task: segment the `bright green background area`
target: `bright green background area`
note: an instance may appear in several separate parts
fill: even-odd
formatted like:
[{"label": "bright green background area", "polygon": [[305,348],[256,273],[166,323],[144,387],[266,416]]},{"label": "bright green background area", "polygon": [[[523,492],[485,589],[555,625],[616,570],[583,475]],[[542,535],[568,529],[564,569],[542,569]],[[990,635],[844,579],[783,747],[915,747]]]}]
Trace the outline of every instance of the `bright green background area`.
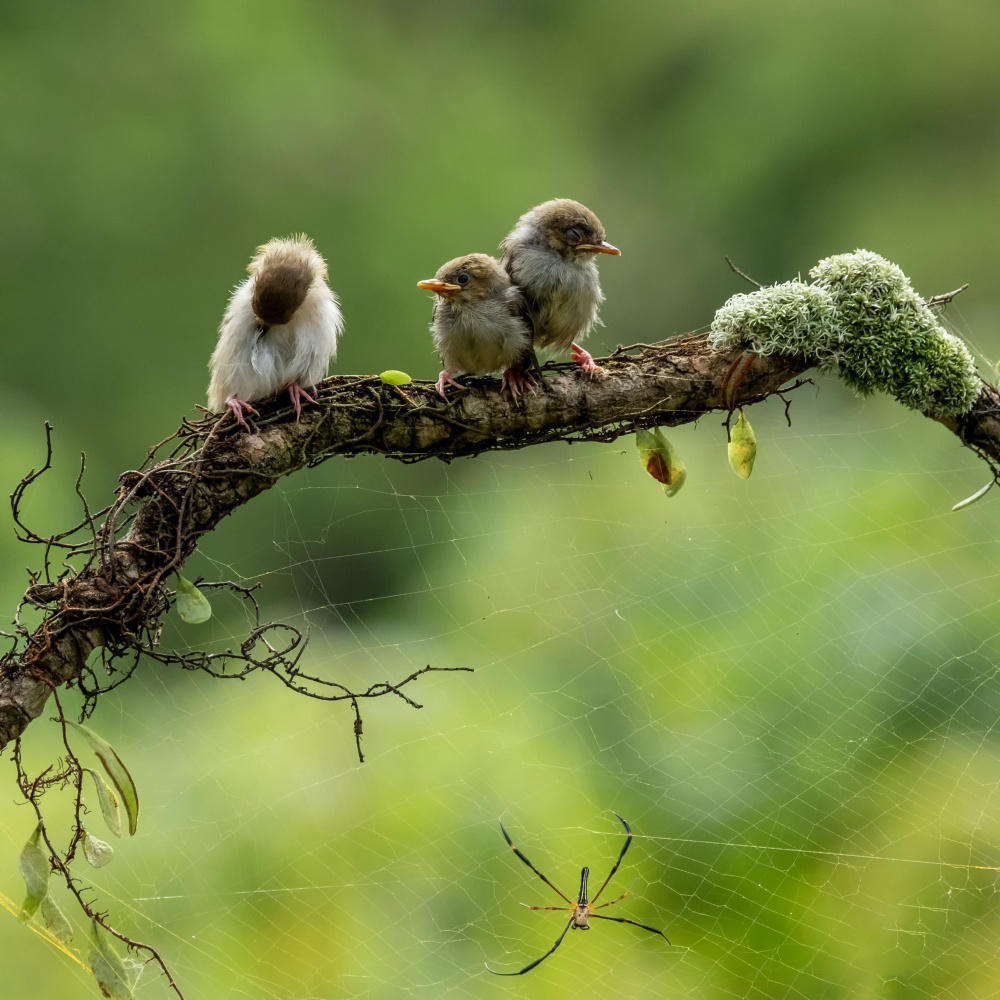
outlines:
[{"label": "bright green background area", "polygon": [[[309,667],[354,686],[399,679],[425,664],[476,667],[476,673],[424,677],[408,690],[422,711],[390,698],[364,704],[366,765],[356,764],[350,709],[300,699],[264,675],[233,686],[149,664],[98,708],[93,724],[126,758],[143,797],[139,832],[92,881],[113,922],[161,949],[189,998],[571,997],[993,998],[1000,980],[1000,760],[995,497],[954,516],[948,508],[985,482],[987,469],[941,428],[882,399],[860,402],[829,377],[796,393],[789,430],[778,400],[750,411],[760,450],[751,480],[730,473],[717,419],[670,433],[689,470],[686,487],[669,502],[637,465],[632,439],[407,468],[376,459],[335,461],[286,481],[223,524],[190,563],[188,575],[261,581],[264,616],[312,628]],[[43,419],[56,425],[57,470],[32,492],[25,514],[38,530],[61,530],[74,520],[75,455],[87,451],[89,499],[104,504],[118,478],[202,399],[218,318],[257,243],[304,229],[325,255],[348,322],[336,371],[437,373],[419,281],[455,254],[493,249],[521,212],[549,196],[575,196],[597,211],[624,257],[600,262],[608,299],[594,351],[705,327],[726,296],[743,289],[722,254],[763,282],[793,278],[825,255],[865,247],[898,262],[926,296],[972,283],[946,316],[982,357],[1000,355],[997,220],[1000,207],[1000,8],[986,2],[712,2],[231,2],[6,4],[0,12],[0,292],[6,332],[0,369],[0,473],[5,493],[43,456]],[[603,921],[521,980],[492,978],[481,963],[512,971],[545,952],[562,926],[559,914],[530,913],[516,905],[559,903],[502,843],[497,815],[531,859],[570,895],[584,863],[600,881],[622,844],[615,808],[638,835],[609,893],[634,892],[608,912],[663,927],[673,942]],[[0,995],[25,1000],[97,996],[91,977],[0,910]],[[19,903],[16,856],[33,825],[0,758],[0,892]],[[165,643],[234,645],[246,631],[241,611],[221,598],[210,625],[167,625]],[[12,539],[0,530],[0,596],[8,619],[39,556]],[[24,740],[30,764],[45,766],[54,728],[42,720]],[[138,995],[166,997],[163,981],[147,968]]]}]

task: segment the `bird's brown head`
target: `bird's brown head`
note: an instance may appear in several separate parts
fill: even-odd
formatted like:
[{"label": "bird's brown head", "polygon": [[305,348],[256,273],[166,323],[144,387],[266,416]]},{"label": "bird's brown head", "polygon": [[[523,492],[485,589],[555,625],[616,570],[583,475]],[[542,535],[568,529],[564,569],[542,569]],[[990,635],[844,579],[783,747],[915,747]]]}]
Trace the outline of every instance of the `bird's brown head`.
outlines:
[{"label": "bird's brown head", "polygon": [[596,215],[584,205],[571,199],[554,199],[537,206],[522,216],[512,236],[567,257],[598,254],[620,255],[621,251],[606,240],[604,227]]},{"label": "bird's brown head", "polygon": [[247,268],[254,282],[251,306],[256,319],[264,326],[280,325],[288,322],[304,300],[313,282],[326,280],[327,274],[326,264],[310,239],[302,233],[285,238],[273,239],[259,248]]},{"label": "bird's brown head", "polygon": [[498,294],[511,285],[509,277],[496,259],[486,254],[474,253],[451,260],[440,267],[433,279],[427,279],[417,283],[418,288],[430,290],[443,297],[468,302],[472,302]]}]

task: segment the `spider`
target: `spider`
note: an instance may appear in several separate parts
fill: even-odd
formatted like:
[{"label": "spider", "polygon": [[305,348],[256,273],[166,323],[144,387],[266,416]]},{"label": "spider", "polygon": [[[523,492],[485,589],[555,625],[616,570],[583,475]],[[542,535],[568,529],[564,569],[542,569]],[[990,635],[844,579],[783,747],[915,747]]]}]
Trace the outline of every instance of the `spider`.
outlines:
[{"label": "spider", "polygon": [[594,910],[606,907],[618,902],[628,894],[628,890],[615,899],[598,906],[594,905],[617,870],[632,840],[632,832],[627,822],[618,814],[614,813],[623,825],[627,835],[625,843],[613,867],[592,901],[588,901],[588,885],[589,867],[582,868],[578,901],[574,903],[549,881],[512,842],[501,821],[500,826],[505,839],[518,858],[526,865],[547,885],[570,905],[566,907],[540,906],[527,907],[533,910],[550,910],[570,912],[571,916],[554,944],[546,953],[517,972],[497,972],[486,965],[487,970],[496,975],[513,976],[525,974],[537,966],[558,948],[570,928],[588,930],[590,919],[604,919],[625,924],[629,924],[660,935],[670,944],[669,940],[661,930],[624,918],[607,916],[595,913]]}]

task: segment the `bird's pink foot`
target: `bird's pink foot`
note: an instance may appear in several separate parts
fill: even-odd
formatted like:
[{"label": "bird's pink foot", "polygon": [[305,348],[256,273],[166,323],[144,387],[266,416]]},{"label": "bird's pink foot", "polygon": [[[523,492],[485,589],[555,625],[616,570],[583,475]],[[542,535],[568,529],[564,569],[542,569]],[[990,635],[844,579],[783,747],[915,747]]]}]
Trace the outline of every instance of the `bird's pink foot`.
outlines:
[{"label": "bird's pink foot", "polygon": [[445,391],[445,385],[450,384],[458,388],[464,388],[461,384],[454,380],[448,370],[443,370],[439,373],[439,377],[435,385],[435,389],[442,398],[447,402],[447,397]]},{"label": "bird's pink foot", "polygon": [[514,402],[517,403],[522,395],[527,392],[534,392],[536,387],[536,381],[529,371],[519,364],[508,367],[503,373],[503,384],[502,388],[509,391]]},{"label": "bird's pink foot", "polygon": [[287,390],[296,413],[296,422],[299,421],[301,410],[301,402],[303,399],[313,403],[317,401],[295,382],[294,382],[287,386]]},{"label": "bird's pink foot", "polygon": [[596,373],[604,373],[604,369],[595,362],[591,354],[586,350],[574,342],[571,345],[571,360],[581,366],[584,371],[592,375]]},{"label": "bird's pink foot", "polygon": [[244,418],[244,409],[250,413],[257,413],[250,403],[246,401],[240,400],[235,397],[231,396],[226,398],[226,405],[234,416],[237,423],[248,430],[250,429]]}]

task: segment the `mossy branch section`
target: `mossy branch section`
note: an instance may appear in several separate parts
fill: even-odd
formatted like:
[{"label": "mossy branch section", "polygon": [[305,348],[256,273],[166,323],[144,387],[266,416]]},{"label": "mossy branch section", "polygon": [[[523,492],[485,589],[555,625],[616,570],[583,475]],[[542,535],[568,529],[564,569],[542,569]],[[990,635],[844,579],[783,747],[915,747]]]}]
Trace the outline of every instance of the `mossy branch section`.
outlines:
[{"label": "mossy branch section", "polygon": [[906,406],[937,418],[968,414],[980,391],[981,381],[965,344],[945,330],[898,266],[867,250],[824,258],[809,273],[812,284],[791,281],[733,297],[715,314],[710,342],[722,348],[744,343],[760,354],[790,354],[812,358],[818,366],[836,369],[846,383],[863,395],[885,390]]},{"label": "mossy branch section", "polygon": [[[307,407],[297,424],[289,407],[277,400],[263,406],[254,433],[239,432],[229,420],[216,425],[213,419],[185,425],[184,434],[196,440],[184,463],[167,460],[121,477],[134,515],[125,534],[106,545],[98,561],[56,582],[29,587],[26,602],[45,609],[45,619],[0,668],[0,750],[41,714],[49,695],[58,686],[79,677],[88,656],[97,646],[120,647],[124,635],[153,630],[165,604],[147,583],[179,567],[220,520],[286,476],[331,457],[373,453],[408,462],[436,458],[444,461],[553,441],[612,440],[641,428],[687,424],[710,412],[761,402],[815,363],[815,358],[772,353],[747,360],[743,349],[714,348],[703,336],[643,347],[637,355],[623,349],[601,362],[608,374],[590,378],[573,365],[547,365],[543,388],[516,406],[500,394],[497,379],[474,379],[445,406],[427,382],[414,382],[401,391],[373,377],[333,377],[321,384],[316,405]],[[975,406],[964,416],[941,421],[988,460],[1000,460],[1000,396],[985,385]],[[737,363],[743,371],[735,390],[726,384]]]}]

